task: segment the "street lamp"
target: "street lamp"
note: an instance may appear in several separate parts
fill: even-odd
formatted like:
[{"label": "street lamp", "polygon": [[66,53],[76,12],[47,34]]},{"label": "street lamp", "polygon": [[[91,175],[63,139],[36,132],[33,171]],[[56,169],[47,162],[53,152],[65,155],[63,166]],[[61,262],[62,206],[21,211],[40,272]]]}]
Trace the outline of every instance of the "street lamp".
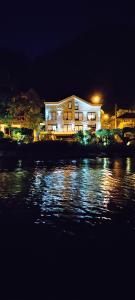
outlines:
[{"label": "street lamp", "polygon": [[101,104],[101,100],[102,98],[100,94],[96,94],[92,96],[91,100],[93,104]]}]

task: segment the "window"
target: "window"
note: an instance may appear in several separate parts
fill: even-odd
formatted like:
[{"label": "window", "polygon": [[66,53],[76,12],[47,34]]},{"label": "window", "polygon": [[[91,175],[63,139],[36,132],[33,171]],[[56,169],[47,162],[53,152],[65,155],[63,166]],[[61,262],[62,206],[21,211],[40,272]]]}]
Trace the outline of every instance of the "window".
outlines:
[{"label": "window", "polygon": [[83,126],[81,125],[75,125],[75,131],[82,131],[83,130]]},{"label": "window", "polygon": [[75,102],[75,110],[79,110],[79,103],[77,102]]},{"label": "window", "polygon": [[68,108],[71,109],[72,109],[72,102],[70,102],[72,101],[68,102]]},{"label": "window", "polygon": [[72,120],[72,113],[70,112],[65,112],[63,116],[63,119],[66,120]]},{"label": "window", "polygon": [[88,121],[92,121],[96,120],[96,113],[94,112],[88,112],[87,115],[87,119]]},{"label": "window", "polygon": [[81,112],[75,112],[75,120],[77,120],[82,121],[83,119],[83,113]]},{"label": "window", "polygon": [[50,112],[48,116],[48,120],[56,120],[56,112]]},{"label": "window", "polygon": [[56,131],[57,126],[55,125],[48,125],[48,131]]},{"label": "window", "polygon": [[64,132],[71,131],[72,131],[72,125],[70,124],[65,124],[64,127]]},{"label": "window", "polygon": [[88,125],[88,130],[94,131],[93,130],[95,131],[96,129],[96,124],[92,124],[94,125]]}]

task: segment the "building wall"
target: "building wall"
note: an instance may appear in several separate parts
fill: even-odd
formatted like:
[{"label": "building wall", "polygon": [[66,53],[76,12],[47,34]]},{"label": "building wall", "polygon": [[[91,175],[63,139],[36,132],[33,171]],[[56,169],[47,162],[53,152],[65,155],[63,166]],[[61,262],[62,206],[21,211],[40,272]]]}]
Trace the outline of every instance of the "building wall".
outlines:
[{"label": "building wall", "polygon": [[123,129],[121,128],[129,127],[134,128],[135,126],[135,119],[130,119],[126,118],[128,119],[121,119],[123,118],[120,119],[116,122],[118,122],[118,128]]},{"label": "building wall", "polygon": [[[122,118],[122,115],[126,113],[135,113],[135,110],[133,109],[121,109],[117,110],[117,128],[121,128],[120,129],[127,127],[135,127],[135,118]],[[109,120],[110,129],[114,129],[115,127],[115,115],[113,115]]]},{"label": "building wall", "polygon": [[101,128],[101,119],[100,121],[101,116],[100,115],[101,107],[99,106],[92,105],[88,103],[84,102],[78,98],[74,96],[68,98],[57,104],[53,103],[51,103],[45,104],[45,115],[46,131],[63,132],[68,133],[75,132],[81,130],[87,130],[91,128],[96,129],[96,130]]},{"label": "building wall", "polygon": [[117,117],[119,117],[126,113],[135,113],[135,109],[118,109],[117,112]]}]

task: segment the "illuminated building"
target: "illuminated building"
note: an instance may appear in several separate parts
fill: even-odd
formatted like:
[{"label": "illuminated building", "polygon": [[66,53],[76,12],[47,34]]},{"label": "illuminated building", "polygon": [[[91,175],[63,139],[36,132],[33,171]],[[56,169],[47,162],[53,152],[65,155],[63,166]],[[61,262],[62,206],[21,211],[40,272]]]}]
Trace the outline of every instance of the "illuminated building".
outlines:
[{"label": "illuminated building", "polygon": [[[118,110],[117,111],[117,116],[116,114],[117,123],[116,121],[117,127],[118,128],[122,129],[126,127],[134,128],[135,126],[135,110],[133,109],[120,109]],[[110,127],[111,129],[115,128],[115,116],[113,115],[110,119]]]},{"label": "illuminated building", "polygon": [[135,112],[125,112],[125,113],[117,117],[118,126],[119,128],[130,127],[135,127]]},{"label": "illuminated building", "polygon": [[101,128],[101,104],[94,104],[89,102],[74,95],[59,101],[55,102],[45,102],[45,129],[47,133],[51,133],[55,135],[71,135],[81,130],[97,130]]}]

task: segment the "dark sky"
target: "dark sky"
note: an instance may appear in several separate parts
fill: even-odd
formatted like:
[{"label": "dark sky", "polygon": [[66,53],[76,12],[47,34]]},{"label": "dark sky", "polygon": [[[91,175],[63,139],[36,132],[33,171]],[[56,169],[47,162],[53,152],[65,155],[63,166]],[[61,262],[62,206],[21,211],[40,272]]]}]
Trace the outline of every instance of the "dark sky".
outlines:
[{"label": "dark sky", "polygon": [[33,0],[26,3],[20,4],[20,1],[10,1],[10,3],[5,3],[1,4],[0,19],[0,47],[4,47],[23,52],[27,55],[32,56],[36,56],[46,52],[55,51],[55,49],[60,47],[77,37],[81,33],[86,31],[94,25],[98,26],[101,24],[119,24],[123,23],[128,24],[134,23],[134,17],[132,8],[130,5],[118,4],[114,5],[111,1],[106,2],[102,1],[94,1],[94,5],[89,1],[63,1],[65,0],[57,1],[48,1],[36,1],[35,5]]},{"label": "dark sky", "polygon": [[16,86],[21,89],[35,88],[42,97],[48,99],[60,99],[72,94],[76,94],[87,99],[91,93],[98,91],[103,93],[107,109],[113,106],[117,101],[121,106],[125,104],[135,104],[135,18],[134,7],[129,4],[124,5],[123,1],[105,1],[66,1],[62,0],[58,1],[50,1],[30,1],[21,3],[18,1],[2,2],[0,10],[0,49],[8,49],[26,56],[29,60],[7,54],[4,58],[0,53],[0,86],[13,81]]}]

